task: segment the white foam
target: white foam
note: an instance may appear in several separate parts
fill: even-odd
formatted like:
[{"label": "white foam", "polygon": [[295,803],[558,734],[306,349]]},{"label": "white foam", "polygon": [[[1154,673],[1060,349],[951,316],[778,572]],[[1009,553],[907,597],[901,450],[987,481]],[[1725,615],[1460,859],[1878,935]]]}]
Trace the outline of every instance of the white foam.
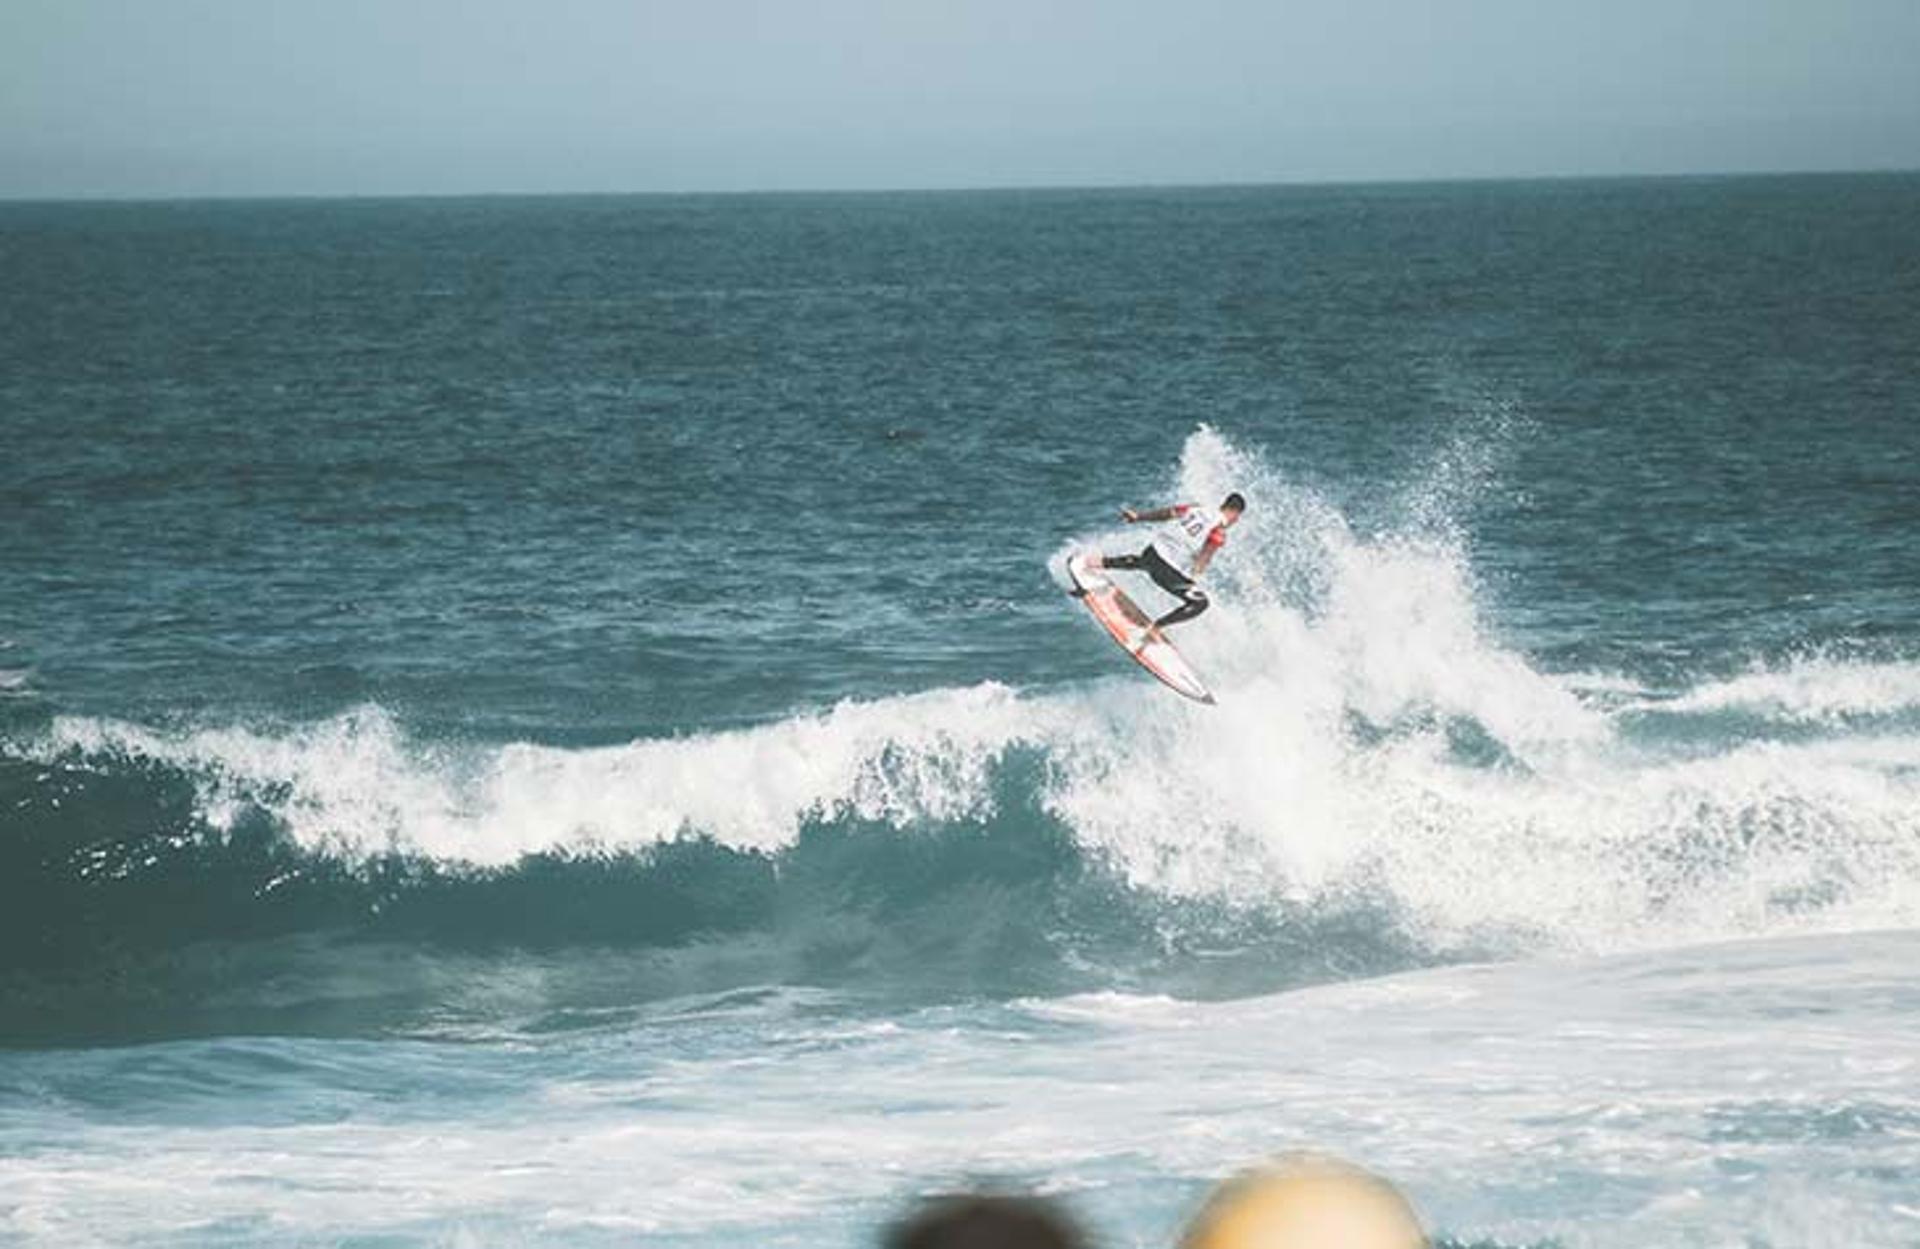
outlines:
[{"label": "white foam", "polygon": [[[1158,1243],[1217,1179],[1273,1152],[1314,1147],[1357,1160],[1404,1185],[1438,1231],[1517,1244],[1722,1246],[1763,1231],[1773,1244],[1851,1249],[1912,1246],[1912,1072],[1920,1057],[1910,984],[1914,933],[1800,942],[1758,942],[1615,959],[1439,969],[1250,999],[1175,1003],[1112,993],[991,1008],[962,1003],[855,1022],[826,1008],[769,1019],[750,1011],[520,1045],[422,1046],[260,1038],[142,1052],[153,1112],[130,1117],[53,1111],[20,1116],[45,1143],[0,1153],[0,1232],[50,1244],[218,1243],[240,1227],[256,1239],[314,1244],[377,1238],[423,1244],[470,1225],[477,1243],[628,1244],[654,1237],[709,1243],[821,1245],[872,1241],[863,1223],[976,1175],[1031,1179],[1115,1226],[1105,1243]],[[196,1068],[202,1095],[267,1062],[274,1076],[240,1089],[261,1112],[206,1115],[199,1098],[172,1103],[169,1076]],[[95,1087],[126,1071],[125,1052],[77,1051],[28,1061],[65,1076],[50,1089]],[[1859,1130],[1820,1130],[1851,1115]]]},{"label": "white foam", "polygon": [[49,759],[71,752],[152,759],[196,773],[205,780],[203,812],[217,827],[229,824],[244,803],[258,803],[280,816],[300,843],[353,856],[403,850],[458,862],[501,865],[533,851],[638,848],[695,833],[741,849],[770,849],[789,843],[808,818],[848,815],[898,823],[969,818],[985,809],[988,769],[1006,748],[1030,734],[1033,718],[1009,689],[989,684],[873,703],[852,703],[756,729],[574,750],[525,744],[465,750],[413,743],[386,711],[372,705],[316,725],[281,731],[227,728],[169,734],[119,722],[82,718],[58,718],[36,752]]},{"label": "white foam", "polygon": [[1854,717],[1885,716],[1920,709],[1920,664],[1897,662],[1858,662],[1825,658],[1808,658],[1777,667],[1759,666],[1731,679],[1707,683],[1653,706],[1666,711],[1686,713],[1741,711],[1792,722],[1831,723]]}]

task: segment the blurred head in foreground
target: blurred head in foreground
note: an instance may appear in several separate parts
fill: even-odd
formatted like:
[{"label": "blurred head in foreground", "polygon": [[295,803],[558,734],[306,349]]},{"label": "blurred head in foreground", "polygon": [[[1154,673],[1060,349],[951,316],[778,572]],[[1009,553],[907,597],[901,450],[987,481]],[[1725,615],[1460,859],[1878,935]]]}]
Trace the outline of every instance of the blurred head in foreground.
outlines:
[{"label": "blurred head in foreground", "polygon": [[1389,1182],[1360,1168],[1321,1154],[1292,1154],[1232,1178],[1217,1187],[1183,1233],[1179,1249],[1423,1249],[1428,1243],[1411,1205]]},{"label": "blurred head in foreground", "polygon": [[884,1241],[886,1249],[1083,1249],[1086,1243],[1073,1223],[1055,1207],[1035,1199],[985,1195],[964,1195],[931,1199],[890,1231]]}]

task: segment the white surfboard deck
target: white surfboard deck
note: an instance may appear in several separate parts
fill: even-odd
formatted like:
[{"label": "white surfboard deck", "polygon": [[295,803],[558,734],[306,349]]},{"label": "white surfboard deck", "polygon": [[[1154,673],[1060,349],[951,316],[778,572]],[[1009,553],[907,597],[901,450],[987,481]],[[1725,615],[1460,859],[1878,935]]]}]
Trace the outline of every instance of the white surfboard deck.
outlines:
[{"label": "white surfboard deck", "polygon": [[1076,553],[1067,560],[1067,570],[1083,604],[1114,640],[1140,665],[1170,688],[1192,700],[1212,706],[1216,700],[1185,657],[1164,636],[1154,637],[1150,631],[1151,619],[1099,569],[1089,566],[1085,553]]}]

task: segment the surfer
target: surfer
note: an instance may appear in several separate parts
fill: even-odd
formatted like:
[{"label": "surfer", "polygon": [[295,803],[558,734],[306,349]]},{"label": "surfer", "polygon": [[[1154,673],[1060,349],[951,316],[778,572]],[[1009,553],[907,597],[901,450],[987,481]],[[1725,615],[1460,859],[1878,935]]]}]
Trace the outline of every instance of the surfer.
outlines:
[{"label": "surfer", "polygon": [[1123,508],[1119,516],[1127,523],[1166,522],[1137,554],[1092,557],[1089,562],[1099,568],[1143,571],[1165,592],[1182,600],[1179,605],[1152,623],[1149,637],[1158,637],[1162,629],[1193,619],[1209,607],[1209,598],[1196,584],[1226,540],[1228,531],[1245,512],[1245,498],[1235,491],[1226,496],[1217,510],[1199,504],[1183,503],[1142,511]]}]

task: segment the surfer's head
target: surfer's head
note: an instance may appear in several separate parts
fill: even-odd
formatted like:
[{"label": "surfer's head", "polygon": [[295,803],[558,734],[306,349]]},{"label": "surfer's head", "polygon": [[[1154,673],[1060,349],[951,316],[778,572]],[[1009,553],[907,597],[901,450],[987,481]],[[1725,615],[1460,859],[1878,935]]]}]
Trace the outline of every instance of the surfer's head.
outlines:
[{"label": "surfer's head", "polygon": [[1181,1249],[1423,1249],[1428,1244],[1412,1206],[1389,1182],[1365,1170],[1326,1155],[1298,1152],[1221,1183],[1190,1222],[1179,1242]]},{"label": "surfer's head", "polygon": [[1245,510],[1246,504],[1244,496],[1236,491],[1226,496],[1221,505],[1220,509],[1223,521],[1230,525],[1236,522]]}]

